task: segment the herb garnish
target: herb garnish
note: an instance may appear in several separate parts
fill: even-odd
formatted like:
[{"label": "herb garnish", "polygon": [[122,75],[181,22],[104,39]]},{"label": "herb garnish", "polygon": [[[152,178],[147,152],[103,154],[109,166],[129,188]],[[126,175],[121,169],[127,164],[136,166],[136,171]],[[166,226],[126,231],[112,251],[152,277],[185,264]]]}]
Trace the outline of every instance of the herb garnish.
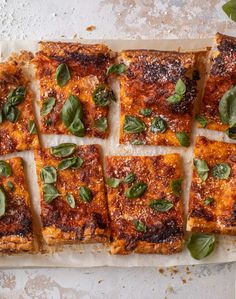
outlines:
[{"label": "herb garnish", "polygon": [[177,82],[175,88],[175,93],[171,96],[167,98],[168,103],[173,104],[175,104],[181,102],[183,100],[186,90],[186,86],[182,79],[180,77]]},{"label": "herb garnish", "polygon": [[228,179],[230,175],[231,171],[231,168],[229,164],[225,163],[218,163],[220,164],[216,164],[212,169],[211,172],[212,176],[218,179]]},{"label": "herb garnish", "polygon": [[197,114],[195,115],[195,119],[204,129],[206,127],[208,123],[207,119],[203,116],[199,114]]},{"label": "herb garnish", "polygon": [[109,187],[113,188],[117,188],[121,182],[122,180],[117,178],[107,177],[106,179],[106,183]]},{"label": "herb garnish", "polygon": [[111,74],[114,73],[119,75],[127,71],[127,66],[125,64],[121,63],[122,64],[114,64],[110,66],[107,70],[107,74]]},{"label": "herb garnish", "polygon": [[154,117],[152,121],[151,128],[150,127],[151,132],[156,133],[163,133],[165,132],[167,128],[167,124],[165,120],[163,118],[159,117]]},{"label": "herb garnish", "polygon": [[87,202],[87,203],[91,201],[93,196],[91,190],[86,186],[82,186],[81,188],[80,186],[79,192],[80,198],[81,196],[82,201]]},{"label": "herb garnish", "polygon": [[74,197],[71,193],[67,193],[66,198],[67,203],[68,203],[71,208],[75,208],[75,201]]},{"label": "herb garnish", "polygon": [[221,120],[223,124],[228,124],[230,128],[236,126],[236,86],[233,87],[225,93],[219,103],[219,111]]},{"label": "herb garnish", "polygon": [[184,132],[177,132],[176,135],[176,137],[180,144],[181,145],[185,147],[188,147],[190,144],[190,142],[188,134]]},{"label": "herb garnish", "polygon": [[135,227],[138,232],[146,232],[147,228],[146,226],[142,221],[138,220],[133,220],[133,223]]},{"label": "herb garnish", "polygon": [[52,110],[56,103],[56,99],[53,97],[49,97],[45,100],[44,101],[42,105],[41,111],[41,115],[44,116],[48,115]]},{"label": "herb garnish", "polygon": [[162,212],[166,212],[168,211],[174,206],[172,202],[164,198],[160,199],[153,200],[149,203],[149,207],[155,210],[155,211]]},{"label": "herb garnish", "polygon": [[152,112],[152,109],[148,108],[144,108],[140,110],[139,113],[144,116],[147,117],[151,116]]},{"label": "herb garnish", "polygon": [[229,1],[222,6],[223,11],[225,12],[230,19],[236,22],[236,4],[235,0],[231,0]]},{"label": "herb garnish", "polygon": [[173,193],[177,196],[179,196],[181,193],[181,187],[183,179],[182,178],[178,178],[178,179],[171,180],[170,182],[170,186]]},{"label": "herb garnish", "polygon": [[64,170],[70,168],[77,169],[81,167],[83,163],[83,159],[82,159],[79,157],[70,157],[72,158],[67,158],[62,160],[62,161],[59,162],[58,167],[59,170]]},{"label": "herb garnish", "polygon": [[102,84],[101,84],[97,86],[93,92],[92,96],[93,100],[96,105],[97,106],[102,107],[110,105],[110,104],[112,101],[116,101],[115,95],[114,95],[113,91],[109,89],[106,85]]},{"label": "herb garnish", "polygon": [[125,191],[125,196],[130,199],[141,197],[145,192],[147,189],[147,184],[143,182],[138,182],[136,183]]},{"label": "herb garnish", "polygon": [[194,159],[194,165],[196,168],[198,174],[200,178],[204,181],[208,178],[208,174],[209,170],[207,163],[206,164],[205,160],[198,159]]},{"label": "herb garnish", "polygon": [[214,235],[210,235],[198,233],[193,233],[190,238],[188,243],[187,247],[190,252],[191,256],[195,259],[200,260],[207,256],[214,250],[215,244],[215,237]]},{"label": "herb garnish", "polygon": [[75,152],[76,148],[76,144],[72,143],[63,143],[59,145],[51,147],[51,149],[50,150],[52,155],[56,157],[67,157],[71,155]]},{"label": "herb garnish", "polygon": [[94,125],[97,130],[101,132],[103,132],[107,130],[108,125],[107,118],[105,117],[101,117],[95,121]]},{"label": "herb garnish", "polygon": [[35,123],[33,120],[29,120],[28,123],[28,130],[31,135],[33,135],[37,134],[37,131]]},{"label": "herb garnish", "polygon": [[43,182],[47,184],[55,183],[57,180],[57,172],[55,168],[51,166],[46,166],[42,168],[40,172],[40,177]]},{"label": "herb garnish", "polygon": [[64,63],[63,63],[59,65],[56,70],[56,78],[57,84],[61,87],[65,86],[67,83],[71,78],[70,72],[68,66]]},{"label": "herb garnish", "polygon": [[140,133],[144,131],[146,127],[143,121],[138,118],[134,116],[127,116],[126,114],[125,118],[124,125],[123,129],[125,133],[129,134],[134,133]]},{"label": "herb garnish", "polygon": [[0,186],[0,217],[1,217],[5,214],[6,204],[6,196],[2,186]]},{"label": "herb garnish", "polygon": [[7,161],[0,160],[0,176],[7,177],[9,177],[12,173],[12,169],[9,163],[5,162]]},{"label": "herb garnish", "polygon": [[46,203],[50,203],[59,196],[61,195],[59,194],[57,188],[52,185],[48,184],[44,184],[43,186],[43,190],[44,200]]}]

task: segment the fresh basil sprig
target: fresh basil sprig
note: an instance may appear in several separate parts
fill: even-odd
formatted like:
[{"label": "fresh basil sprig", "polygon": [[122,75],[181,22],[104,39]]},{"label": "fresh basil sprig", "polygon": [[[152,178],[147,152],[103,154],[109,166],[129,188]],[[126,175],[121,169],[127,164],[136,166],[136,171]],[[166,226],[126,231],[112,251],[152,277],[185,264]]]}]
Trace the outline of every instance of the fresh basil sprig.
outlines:
[{"label": "fresh basil sprig", "polygon": [[125,119],[123,129],[125,133],[130,134],[136,133],[140,133],[144,131],[146,127],[144,122],[140,119],[134,116],[125,116]]},{"label": "fresh basil sprig", "polygon": [[83,201],[87,203],[91,201],[93,197],[93,195],[90,189],[86,186],[82,186],[81,188],[80,186],[79,193],[80,197],[82,200]]},{"label": "fresh basil sprig", "polygon": [[218,179],[228,179],[230,175],[231,171],[231,168],[229,164],[225,163],[218,163],[220,164],[216,164],[212,169],[211,172],[212,176]]},{"label": "fresh basil sprig", "polygon": [[63,122],[68,129],[72,134],[77,136],[82,138],[85,134],[85,129],[84,125],[82,121],[83,113],[82,105],[80,101],[76,96],[70,95],[69,97],[64,104],[61,113],[61,118]]},{"label": "fresh basil sprig", "polygon": [[53,97],[49,97],[45,100],[44,101],[42,105],[41,111],[41,115],[44,116],[48,115],[52,110],[56,103],[56,99]]},{"label": "fresh basil sprig", "polygon": [[229,1],[222,6],[223,11],[226,13],[229,18],[235,22],[236,22],[236,4],[235,0],[231,0]]},{"label": "fresh basil sprig", "polygon": [[225,93],[219,103],[219,110],[220,116],[222,123],[227,124],[228,124],[230,128],[236,126],[236,86],[233,87]]},{"label": "fresh basil sprig", "polygon": [[176,135],[176,137],[180,144],[181,145],[185,147],[188,147],[190,144],[190,140],[188,134],[185,132],[177,132]]},{"label": "fresh basil sprig", "polygon": [[183,100],[186,90],[186,86],[182,79],[180,78],[179,78],[176,84],[175,89],[175,93],[171,96],[167,98],[168,103],[173,104],[175,104],[181,102]]},{"label": "fresh basil sprig", "polygon": [[70,71],[67,65],[68,64],[63,63],[59,65],[56,70],[56,78],[57,84],[61,87],[65,86],[67,83],[71,78]]},{"label": "fresh basil sprig", "polygon": [[2,186],[0,186],[0,217],[1,217],[5,214],[6,204],[6,196],[4,190]]},{"label": "fresh basil sprig", "polygon": [[121,179],[111,177],[107,177],[106,179],[106,183],[109,187],[113,188],[117,188],[122,181]]},{"label": "fresh basil sprig", "polygon": [[50,151],[53,156],[58,157],[68,157],[74,153],[76,149],[76,144],[72,143],[63,143],[59,145],[51,147]]},{"label": "fresh basil sprig", "polygon": [[167,124],[165,120],[163,118],[159,117],[154,117],[152,121],[151,128],[150,127],[151,132],[156,133],[164,133],[167,129]]},{"label": "fresh basil sprig", "polygon": [[155,211],[162,212],[166,212],[168,211],[174,206],[172,202],[164,198],[160,199],[153,200],[149,203],[149,207],[155,210]]},{"label": "fresh basil sprig", "polygon": [[64,170],[69,168],[76,169],[80,168],[82,165],[84,161],[79,157],[73,157],[64,159],[63,160],[59,162],[58,167],[59,170]]},{"label": "fresh basil sprig", "polygon": [[57,172],[55,168],[51,166],[46,166],[42,168],[40,172],[40,177],[43,182],[47,184],[55,183],[57,180]]},{"label": "fresh basil sprig", "polygon": [[198,233],[193,233],[190,238],[188,242],[187,247],[190,252],[191,256],[195,259],[200,260],[204,258],[212,253],[215,247],[215,237],[214,235],[210,235]]},{"label": "fresh basil sprig", "polygon": [[93,100],[96,106],[100,107],[109,106],[112,101],[116,101],[115,95],[114,95],[113,91],[109,89],[106,85],[102,84],[99,84],[95,89],[93,92],[92,97]]},{"label": "fresh basil sprig", "polygon": [[133,225],[134,223],[135,229],[139,232],[146,232],[147,228],[146,226],[142,221],[138,220],[133,220]]},{"label": "fresh basil sprig", "polygon": [[12,169],[9,163],[5,161],[1,160],[0,161],[0,176],[7,177],[9,177],[12,173]]},{"label": "fresh basil sprig", "polygon": [[171,180],[170,182],[170,186],[173,193],[177,196],[179,196],[181,193],[181,187],[183,179],[182,178],[178,178],[178,179]]},{"label": "fresh basil sprig", "polygon": [[105,117],[101,117],[97,119],[94,124],[95,127],[98,131],[103,132],[107,130],[108,126],[107,118]]},{"label": "fresh basil sprig", "polygon": [[205,160],[198,159],[194,159],[194,165],[196,168],[198,174],[200,178],[204,181],[208,178],[209,167],[208,166],[206,162],[205,161]]},{"label": "fresh basil sprig", "polygon": [[43,192],[44,200],[46,203],[50,203],[59,196],[61,195],[59,194],[57,188],[50,184],[44,184],[43,187]]},{"label": "fresh basil sprig", "polygon": [[127,66],[125,64],[121,63],[122,64],[114,64],[110,66],[107,70],[107,73],[108,75],[114,73],[119,75],[127,71]]},{"label": "fresh basil sprig", "polygon": [[130,199],[132,199],[140,197],[144,194],[148,187],[146,183],[142,182],[138,182],[136,183],[125,191],[125,196]]}]

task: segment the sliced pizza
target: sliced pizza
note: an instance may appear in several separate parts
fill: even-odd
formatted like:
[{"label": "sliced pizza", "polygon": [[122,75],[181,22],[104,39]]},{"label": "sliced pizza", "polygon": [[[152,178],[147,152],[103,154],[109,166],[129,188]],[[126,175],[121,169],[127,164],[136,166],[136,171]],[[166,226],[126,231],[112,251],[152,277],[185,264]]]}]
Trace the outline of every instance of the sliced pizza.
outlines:
[{"label": "sliced pizza", "polygon": [[84,242],[106,242],[108,238],[108,218],[107,205],[105,195],[102,169],[98,145],[87,145],[77,146],[72,143],[64,143],[49,149],[42,149],[35,152],[36,165],[41,197],[41,210],[42,232],[44,239],[47,244],[60,244]]},{"label": "sliced pizza", "polygon": [[0,63],[0,155],[8,154],[9,153],[37,148],[39,145],[36,127],[35,124],[32,105],[33,94],[29,86],[29,82],[17,61],[11,60],[11,61]]},{"label": "sliced pizza", "polygon": [[108,137],[108,113],[110,102],[115,101],[115,97],[107,82],[107,70],[114,60],[114,53],[106,46],[102,44],[97,44],[91,45],[76,43],[50,42],[39,42],[40,51],[36,53],[34,63],[36,70],[36,76],[39,80],[40,84],[41,127],[42,132],[46,134],[71,134],[80,137],[86,136],[104,138]]},{"label": "sliced pizza", "polygon": [[1,160],[0,163],[0,252],[12,253],[23,252],[25,251],[32,252],[34,248],[33,234],[32,229],[32,216],[31,212],[29,194],[27,190],[27,186],[25,180],[23,162],[22,158],[13,158],[9,160]]},{"label": "sliced pizza", "polygon": [[211,64],[205,87],[204,95],[202,101],[200,112],[197,118],[199,121],[199,126],[214,130],[225,131],[230,138],[236,139],[236,37],[231,37],[217,33],[215,39],[215,44],[211,56]]},{"label": "sliced pizza", "polygon": [[112,156],[106,157],[106,181],[111,232],[111,254],[126,254],[134,252],[139,253],[154,253],[169,254],[181,251],[183,246],[184,238],[183,221],[183,205],[181,195],[181,186],[183,175],[179,155],[175,154],[170,154],[159,156]]},{"label": "sliced pizza", "polygon": [[120,100],[121,104],[120,129],[120,143],[142,144],[153,145],[180,146],[189,146],[190,142],[190,136],[194,112],[194,108],[198,97],[199,79],[204,76],[204,67],[202,62],[206,59],[207,51],[183,53],[177,52],[165,52],[153,50],[127,50],[121,52],[118,58],[120,63],[126,65],[126,70],[120,75]]},{"label": "sliced pizza", "polygon": [[193,174],[190,194],[188,218],[188,230],[192,231],[214,233],[231,234],[236,235],[236,144],[227,143],[210,140],[204,137],[198,137],[195,144]]}]

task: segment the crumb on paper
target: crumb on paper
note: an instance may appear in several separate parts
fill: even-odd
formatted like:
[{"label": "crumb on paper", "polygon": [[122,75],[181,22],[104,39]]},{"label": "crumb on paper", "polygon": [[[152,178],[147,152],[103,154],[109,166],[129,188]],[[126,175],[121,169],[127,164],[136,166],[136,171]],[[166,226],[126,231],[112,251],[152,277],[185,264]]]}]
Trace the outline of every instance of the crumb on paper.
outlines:
[{"label": "crumb on paper", "polygon": [[166,288],[165,293],[168,294],[173,294],[174,292],[174,288],[170,285]]},{"label": "crumb on paper", "polygon": [[86,30],[91,32],[92,31],[93,31],[97,28],[95,27],[97,26],[91,25],[87,27]]},{"label": "crumb on paper", "polygon": [[159,272],[160,274],[164,274],[164,269],[163,268],[159,268]]},{"label": "crumb on paper", "polygon": [[187,280],[186,282],[186,279],[182,279],[182,283],[185,284],[186,284]]}]

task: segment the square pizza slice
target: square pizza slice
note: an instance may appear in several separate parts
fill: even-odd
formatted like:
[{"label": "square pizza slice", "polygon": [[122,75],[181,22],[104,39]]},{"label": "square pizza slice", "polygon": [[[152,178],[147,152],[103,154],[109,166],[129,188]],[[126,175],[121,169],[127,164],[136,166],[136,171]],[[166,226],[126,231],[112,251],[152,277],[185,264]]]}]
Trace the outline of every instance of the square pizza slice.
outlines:
[{"label": "square pizza slice", "polygon": [[36,165],[41,197],[41,211],[42,231],[43,237],[47,244],[60,244],[84,242],[86,243],[99,242],[106,242],[109,234],[107,204],[105,197],[103,175],[98,145],[87,145],[77,146],[72,143],[64,143],[49,149],[42,149],[35,152]]},{"label": "square pizza slice", "polygon": [[107,120],[110,102],[115,101],[114,94],[108,85],[107,74],[107,70],[114,60],[114,53],[106,46],[102,44],[96,44],[92,45],[77,43],[49,42],[39,42],[40,51],[37,52],[33,63],[36,69],[36,76],[40,83],[41,128],[42,132],[46,134],[71,134],[80,137],[86,136],[104,138],[108,137],[108,120]]},{"label": "square pizza slice", "polygon": [[0,252],[5,252],[9,253],[14,252],[33,251],[34,245],[32,227],[32,218],[29,195],[25,180],[23,161],[21,158],[12,158],[8,160],[0,160]]},{"label": "square pizza slice", "polygon": [[9,153],[37,148],[39,145],[37,133],[34,118],[32,104],[33,94],[29,86],[29,82],[20,65],[16,60],[10,60],[6,62],[0,63],[0,156]]},{"label": "square pizza slice", "polygon": [[108,199],[108,207],[110,216],[111,236],[111,254],[128,254],[133,252],[140,253],[154,253],[169,254],[181,251],[183,246],[184,238],[183,221],[183,205],[181,195],[181,184],[183,177],[179,154],[169,154],[160,156],[112,156],[106,157],[106,180]]},{"label": "square pizza slice", "polygon": [[119,62],[127,65],[127,70],[120,77],[120,100],[121,104],[120,129],[120,143],[175,146],[189,146],[190,142],[190,136],[193,119],[195,105],[198,97],[198,91],[201,80],[200,77],[204,77],[204,61],[207,55],[208,51],[182,53],[178,52],[168,52],[152,50],[127,50],[121,52],[118,57]]},{"label": "square pizza slice", "polygon": [[193,174],[190,194],[188,220],[187,226],[190,231],[213,233],[231,234],[236,235],[236,144],[227,143],[210,140],[204,137],[198,137],[195,144]]},{"label": "square pizza slice", "polygon": [[199,120],[200,126],[213,130],[225,131],[230,138],[236,139],[236,37],[231,37],[217,33],[215,39],[215,45],[213,48],[211,55],[211,64],[205,87],[204,93],[199,114]]}]

